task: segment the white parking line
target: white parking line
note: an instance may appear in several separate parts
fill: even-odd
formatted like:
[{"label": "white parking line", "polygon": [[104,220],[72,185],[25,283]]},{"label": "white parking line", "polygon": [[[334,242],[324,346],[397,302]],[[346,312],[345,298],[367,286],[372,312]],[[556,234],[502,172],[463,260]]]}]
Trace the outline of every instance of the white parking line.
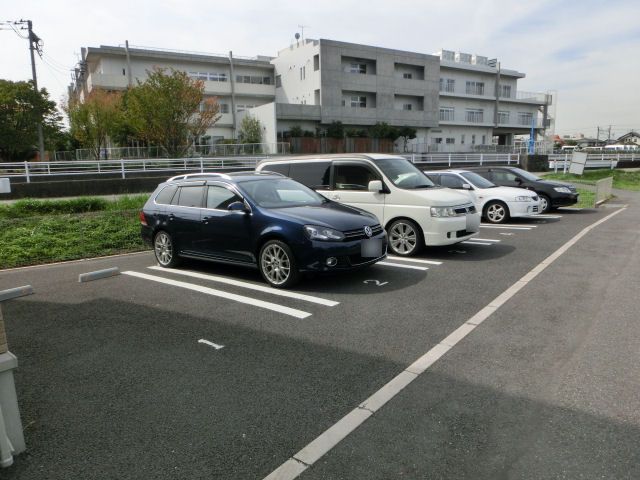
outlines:
[{"label": "white parking line", "polygon": [[470,239],[470,241],[474,241],[489,242],[501,242],[501,240],[497,239],[489,239],[473,237],[473,238]]},{"label": "white parking line", "polygon": [[314,464],[336,445],[354,431],[415,379],[428,369],[452,348],[461,341],[541,272],[576,243],[591,230],[624,210],[626,206],[585,228],[513,285],[464,323],[371,396],[352,410],[291,457],[263,480],[293,480]]},{"label": "white parking line", "polygon": [[194,284],[177,281],[161,277],[155,276],[133,271],[124,271],[122,274],[156,282],[200,292],[206,294],[250,305],[302,319],[311,316],[311,313],[306,312],[277,304],[256,299]]},{"label": "white parking line", "polygon": [[411,265],[398,264],[396,263],[380,261],[376,263],[376,265],[380,265],[394,267],[407,269],[411,269],[415,270],[424,271],[428,270],[428,267],[423,267]]},{"label": "white parking line", "polygon": [[517,226],[495,225],[489,225],[481,224],[480,226],[481,228],[498,229],[519,230],[531,230],[532,228],[536,228],[538,227],[534,225],[526,226],[528,227]]},{"label": "white parking line", "polygon": [[200,339],[199,338],[198,343],[207,345],[212,347],[216,349],[217,350],[224,348],[224,346],[223,345],[219,345],[204,339]]},{"label": "white parking line", "polygon": [[273,295],[291,298],[332,307],[340,304],[339,302],[285,290],[280,290],[275,288],[248,282],[240,281],[220,276],[201,273],[187,270],[167,269],[157,266],[150,266],[149,269],[206,280],[222,283],[248,289],[267,293]]},{"label": "white parking line", "polygon": [[557,219],[562,218],[562,215],[543,214],[538,214],[528,218],[540,218]]},{"label": "white parking line", "polygon": [[488,246],[493,245],[496,243],[486,242],[467,241],[462,241],[464,242],[459,242],[463,244],[475,245],[479,245]]},{"label": "white parking line", "polygon": [[404,257],[394,256],[388,255],[387,258],[388,259],[396,261],[403,261],[419,263],[434,265],[440,265],[444,262],[439,261],[435,261],[429,260],[419,259],[411,257]]}]

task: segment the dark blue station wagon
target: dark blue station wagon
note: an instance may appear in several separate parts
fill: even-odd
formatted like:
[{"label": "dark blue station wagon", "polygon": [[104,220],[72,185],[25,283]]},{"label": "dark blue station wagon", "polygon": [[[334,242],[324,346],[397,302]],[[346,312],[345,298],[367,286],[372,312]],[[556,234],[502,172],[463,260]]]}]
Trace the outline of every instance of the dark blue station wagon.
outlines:
[{"label": "dark blue station wagon", "polygon": [[271,173],[240,172],[228,174],[193,174],[174,177],[159,185],[147,202],[140,214],[142,238],[153,247],[157,262],[164,267],[175,267],[183,257],[257,267],[266,281],[274,287],[288,287],[294,284],[303,272],[323,272],[351,270],[371,265],[385,257],[387,245],[386,233],[375,216],[365,211],[329,200],[303,185],[286,177]]}]

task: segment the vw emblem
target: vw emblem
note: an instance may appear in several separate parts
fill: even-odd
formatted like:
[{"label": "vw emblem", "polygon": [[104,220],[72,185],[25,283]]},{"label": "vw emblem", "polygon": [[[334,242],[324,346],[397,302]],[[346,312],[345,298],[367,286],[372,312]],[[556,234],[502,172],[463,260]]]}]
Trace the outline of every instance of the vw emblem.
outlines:
[{"label": "vw emblem", "polygon": [[364,228],[364,232],[367,237],[371,237],[373,234],[372,230],[370,226],[365,226]]}]

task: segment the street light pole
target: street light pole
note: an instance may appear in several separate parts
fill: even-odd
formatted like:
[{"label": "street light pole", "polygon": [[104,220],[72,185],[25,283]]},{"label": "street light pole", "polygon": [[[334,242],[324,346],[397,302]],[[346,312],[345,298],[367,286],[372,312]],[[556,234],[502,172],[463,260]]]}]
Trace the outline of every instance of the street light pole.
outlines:
[{"label": "street light pole", "polygon": [[[38,89],[34,51],[36,50],[38,41],[40,40],[38,36],[33,33],[31,20],[27,20],[28,30],[29,44],[33,82],[37,94]],[[38,141],[40,161],[46,161],[45,156],[43,132],[42,119],[37,124]]]}]

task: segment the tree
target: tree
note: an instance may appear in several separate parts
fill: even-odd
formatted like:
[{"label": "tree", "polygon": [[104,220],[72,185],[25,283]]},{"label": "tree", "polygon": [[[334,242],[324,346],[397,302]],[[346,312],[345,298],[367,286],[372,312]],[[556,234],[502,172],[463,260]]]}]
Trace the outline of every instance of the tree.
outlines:
[{"label": "tree", "polygon": [[181,157],[189,150],[196,138],[204,134],[220,117],[218,100],[214,98],[204,99],[204,83],[200,80],[191,79],[186,72],[171,69],[168,74],[165,69],[158,68],[148,72],[148,77],[145,81],[130,89],[127,95],[127,113],[130,124],[135,132],[147,142],[161,146],[170,157]]},{"label": "tree", "polygon": [[402,126],[398,131],[398,137],[403,138],[403,151],[407,153],[407,148],[408,140],[416,138],[417,130],[414,128],[406,126]]},{"label": "tree", "polygon": [[326,136],[332,138],[336,138],[340,139],[344,138],[344,127],[341,121],[334,121],[326,128]]},{"label": "tree", "polygon": [[399,129],[395,127],[389,125],[385,122],[378,122],[371,128],[369,133],[372,138],[387,139],[395,141],[400,135],[399,133]]},{"label": "tree", "polygon": [[292,126],[289,131],[289,136],[292,137],[302,137],[303,135],[303,131],[301,127],[299,126]]},{"label": "tree", "polygon": [[54,137],[62,130],[61,122],[62,118],[56,107],[56,103],[49,99],[48,92],[44,88],[36,91],[32,81],[26,82],[14,82],[0,79],[0,159],[11,161],[23,160],[32,158],[37,150],[37,124],[42,121],[45,143],[50,146]]},{"label": "tree", "polygon": [[243,118],[241,122],[240,127],[238,134],[238,138],[240,142],[244,144],[253,143],[262,143],[262,127],[260,121],[248,115]]},{"label": "tree", "polygon": [[110,92],[102,89],[94,88],[83,102],[76,98],[70,99],[66,109],[70,124],[70,130],[73,137],[78,140],[83,147],[90,149],[94,158],[99,159],[103,157],[102,152],[106,145],[109,137],[113,137],[117,130],[119,124],[123,121],[124,115],[122,104],[122,94],[118,92]]}]

